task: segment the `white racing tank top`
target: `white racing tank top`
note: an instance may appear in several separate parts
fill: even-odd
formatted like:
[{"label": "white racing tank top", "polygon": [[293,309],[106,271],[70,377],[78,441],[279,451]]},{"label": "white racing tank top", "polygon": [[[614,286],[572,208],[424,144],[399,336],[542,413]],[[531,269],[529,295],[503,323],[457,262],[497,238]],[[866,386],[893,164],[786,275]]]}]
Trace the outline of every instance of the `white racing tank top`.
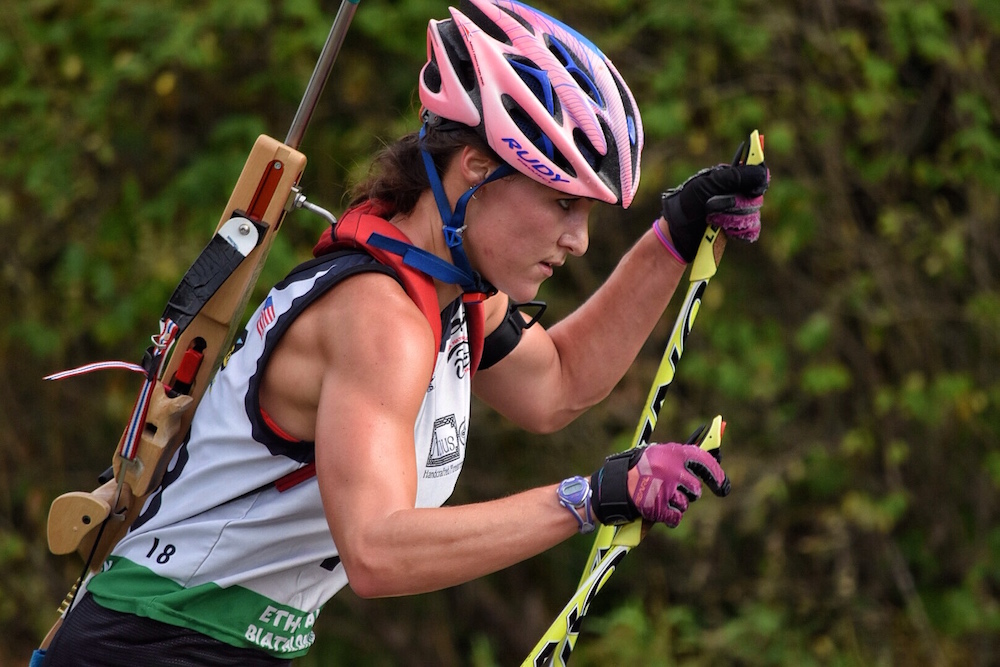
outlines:
[{"label": "white racing tank top", "polygon": [[[348,582],[326,522],[316,477],[307,473],[314,456],[314,443],[292,443],[276,434],[261,417],[258,394],[262,371],[282,334],[300,312],[340,280],[359,271],[387,270],[365,254],[352,253],[308,262],[274,288],[253,315],[200,404],[187,441],[170,462],[159,490],[148,499],[139,518],[86,587],[101,606],[189,628],[235,646],[254,647],[288,658],[304,655],[314,640],[312,628],[323,605]],[[464,307],[459,299],[442,312],[442,341],[431,381],[414,428],[418,507],[441,506],[451,495],[464,462],[471,397],[470,354]]]}]

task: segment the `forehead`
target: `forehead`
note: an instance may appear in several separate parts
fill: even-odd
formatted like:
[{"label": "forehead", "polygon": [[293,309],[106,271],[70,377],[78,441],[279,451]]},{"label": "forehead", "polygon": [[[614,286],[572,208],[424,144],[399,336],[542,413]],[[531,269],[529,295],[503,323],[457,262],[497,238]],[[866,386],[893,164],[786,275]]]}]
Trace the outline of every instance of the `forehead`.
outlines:
[{"label": "forehead", "polygon": [[509,185],[512,192],[516,192],[521,196],[529,193],[533,196],[541,198],[581,200],[592,204],[598,200],[588,197],[582,197],[578,195],[566,193],[557,189],[550,187],[519,172],[498,179],[496,183],[503,183]]}]

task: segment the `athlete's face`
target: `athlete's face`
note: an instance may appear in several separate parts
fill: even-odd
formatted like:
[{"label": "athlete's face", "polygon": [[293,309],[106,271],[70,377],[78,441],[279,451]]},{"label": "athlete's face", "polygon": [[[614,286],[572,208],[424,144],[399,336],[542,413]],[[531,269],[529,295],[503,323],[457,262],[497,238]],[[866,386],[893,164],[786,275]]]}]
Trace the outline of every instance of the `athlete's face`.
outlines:
[{"label": "athlete's face", "polygon": [[519,174],[488,183],[479,190],[474,201],[470,201],[466,218],[468,227],[465,233],[465,249],[474,268],[496,287],[516,301],[529,301],[535,297],[542,282],[553,274],[555,268],[563,264],[568,255],[583,256],[589,245],[588,219],[594,200],[564,194]]}]

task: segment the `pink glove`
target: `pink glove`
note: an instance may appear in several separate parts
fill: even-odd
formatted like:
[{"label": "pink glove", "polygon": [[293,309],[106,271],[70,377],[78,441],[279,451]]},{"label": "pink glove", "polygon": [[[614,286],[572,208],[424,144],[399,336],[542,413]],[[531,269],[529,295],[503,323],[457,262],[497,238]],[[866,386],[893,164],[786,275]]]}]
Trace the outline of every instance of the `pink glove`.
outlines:
[{"label": "pink glove", "polygon": [[716,496],[726,496],[730,490],[730,482],[713,454],[703,450],[695,444],[654,443],[647,446],[633,449],[607,458],[604,466],[593,475],[591,483],[594,515],[604,524],[619,525],[639,518],[676,527],[690,503],[701,496],[701,486],[704,481]]}]

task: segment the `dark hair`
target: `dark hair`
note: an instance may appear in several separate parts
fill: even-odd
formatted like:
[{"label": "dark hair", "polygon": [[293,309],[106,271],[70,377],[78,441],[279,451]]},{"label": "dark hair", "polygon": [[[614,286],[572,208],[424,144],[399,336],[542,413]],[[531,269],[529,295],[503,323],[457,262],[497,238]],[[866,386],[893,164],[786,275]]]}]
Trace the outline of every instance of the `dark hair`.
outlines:
[{"label": "dark hair", "polygon": [[439,174],[443,174],[453,157],[465,146],[471,146],[481,151],[499,164],[503,162],[473,128],[446,121],[440,124],[430,123],[422,139],[417,131],[405,135],[393,143],[386,146],[377,153],[366,177],[350,190],[351,206],[366,200],[380,201],[389,207],[389,212],[408,214],[414,209],[421,194],[430,187],[421,152],[421,147],[431,155]]}]

